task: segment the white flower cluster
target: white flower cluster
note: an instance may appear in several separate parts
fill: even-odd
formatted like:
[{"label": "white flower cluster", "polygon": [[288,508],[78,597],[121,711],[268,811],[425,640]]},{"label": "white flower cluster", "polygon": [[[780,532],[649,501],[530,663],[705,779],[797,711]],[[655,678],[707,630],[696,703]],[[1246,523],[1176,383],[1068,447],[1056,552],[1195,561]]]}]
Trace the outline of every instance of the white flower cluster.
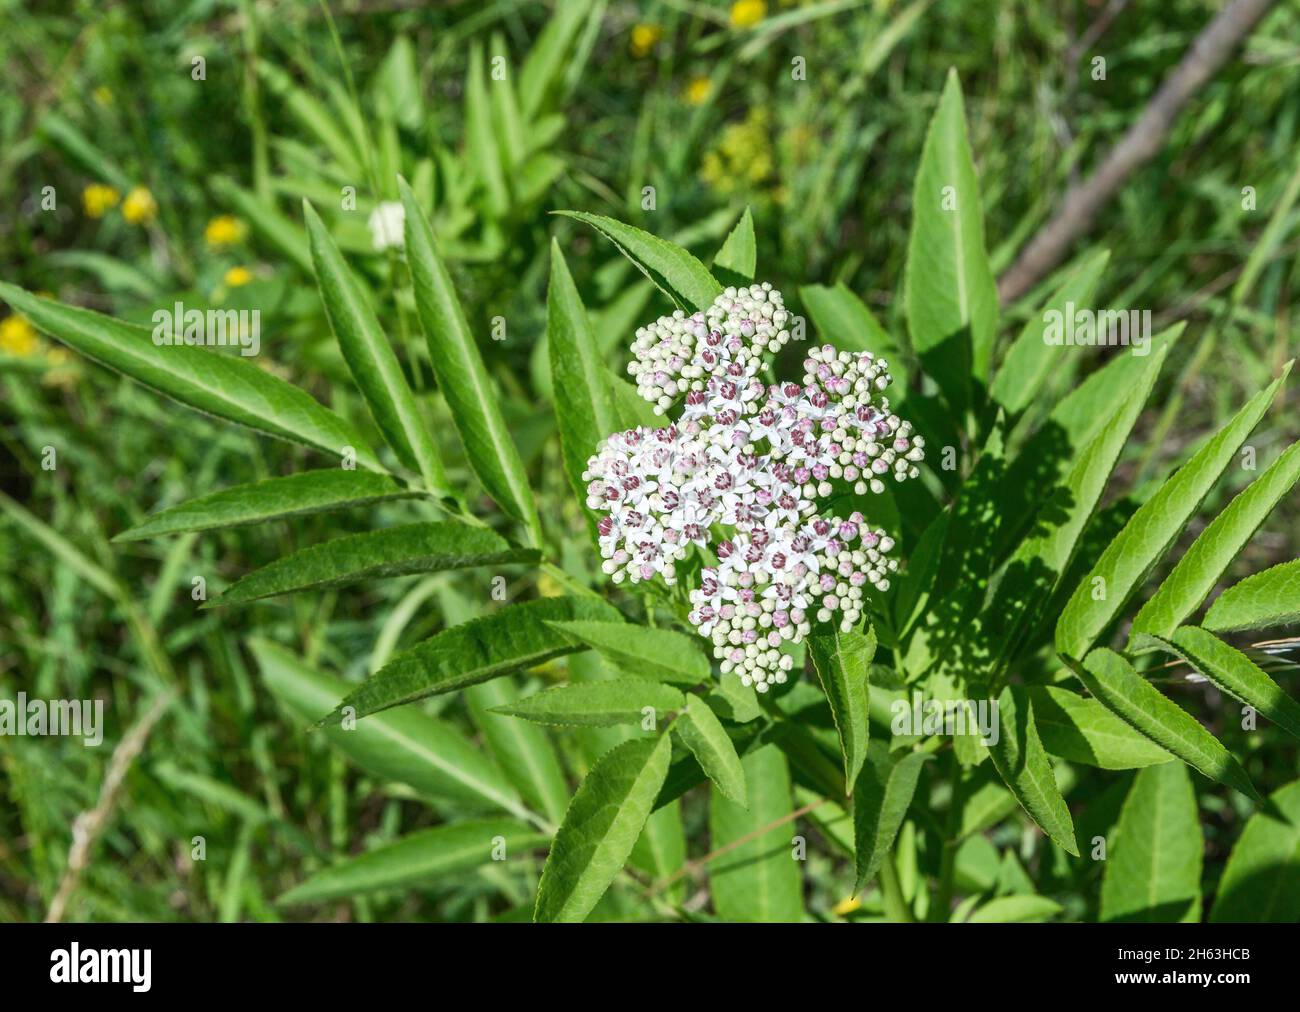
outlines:
[{"label": "white flower cluster", "polygon": [[690,590],[690,621],[712,642],[723,671],[733,671],[760,691],[785,680],[793,661],[781,644],[801,641],[817,623],[836,623],[847,632],[862,619],[864,585],[886,590],[897,560],[886,557],[894,542],[882,530],[869,528],[858,511],[845,518],[820,515],[824,502],[836,495],[883,493],[888,474],[898,481],[917,476],[925,442],[890,409],[881,392],[890,384],[887,363],[867,353],[839,352],[829,345],[809,351],[802,383],[767,385],[757,376],[765,355],[790,340],[781,294],[766,284],[725,291],[706,312],[689,315],[679,312],[638,330],[630,370],[642,395],[662,414],[681,400],[680,418],[661,429],[638,428],[610,435],[587,464],[588,507],[604,513],[597,525],[604,570],[617,583],[662,577],[669,586],[677,582],[676,566],[694,546],[711,547],[718,564],[703,569],[699,586]]}]

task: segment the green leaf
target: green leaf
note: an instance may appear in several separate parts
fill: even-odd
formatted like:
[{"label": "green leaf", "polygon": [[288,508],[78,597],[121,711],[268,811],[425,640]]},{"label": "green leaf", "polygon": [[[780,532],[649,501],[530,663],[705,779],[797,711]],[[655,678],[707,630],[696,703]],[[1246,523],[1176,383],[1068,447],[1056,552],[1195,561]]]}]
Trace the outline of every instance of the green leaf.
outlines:
[{"label": "green leaf", "polygon": [[557,213],[591,225],[613,242],[624,255],[662,291],[688,313],[707,309],[724,288],[698,259],[683,248],[640,229],[608,217],[576,211],[557,211]]},{"label": "green leaf", "polygon": [[630,676],[687,685],[696,685],[709,678],[711,671],[709,660],[699,647],[700,639],[676,631],[617,621],[556,621],[549,624],[576,644],[594,649],[612,666]]},{"label": "green leaf", "polygon": [[998,739],[987,746],[998,773],[1025,810],[1058,846],[1074,856],[1079,855],[1072,818],[1057,785],[1051,762],[1042,744],[1035,721],[1033,700],[1020,686],[1006,686],[998,700],[999,728]]},{"label": "green leaf", "polygon": [[558,243],[553,239],[551,249],[551,270],[547,301],[548,311],[547,338],[555,406],[563,456],[570,483],[580,503],[586,505],[588,483],[582,477],[599,443],[619,428],[607,371],[596,343],[589,318],[574,284]]},{"label": "green leaf", "polygon": [[1030,686],[1027,690],[1033,705],[1035,724],[1047,753],[1072,761],[1112,770],[1137,768],[1170,762],[1174,757],[1114,714],[1098,701],[1058,686]]},{"label": "green leaf", "polygon": [[554,84],[562,76],[570,46],[591,9],[591,0],[570,0],[556,8],[537,38],[524,63],[519,76],[519,94],[523,117],[528,120],[534,120],[554,92]]},{"label": "green leaf", "polygon": [[908,373],[906,359],[894,338],[883,328],[860,298],[841,281],[832,286],[807,285],[800,287],[800,297],[822,340],[844,350],[855,352],[867,351],[887,361],[895,389],[906,390]]},{"label": "green leaf", "polygon": [[1295,781],[1270,794],[1268,806],[1251,817],[1228,858],[1209,920],[1215,923],[1252,922],[1293,923],[1300,908],[1300,823],[1300,781]]},{"label": "green leaf", "polygon": [[504,607],[489,614],[445,630],[398,655],[345,698],[327,718],[327,723],[337,723],[346,707],[351,707],[358,718],[433,695],[453,691],[517,670],[526,669],[580,649],[572,641],[549,627],[548,622],[578,619],[608,621],[617,617],[617,611],[600,599],[585,597],[552,597]]},{"label": "green leaf", "polygon": [[646,718],[645,708],[654,708],[656,727],[668,711],[681,709],[686,703],[681,692],[669,685],[642,679],[612,679],[590,682],[580,682],[552,687],[502,706],[494,707],[494,712],[552,725],[603,726],[618,724],[639,724]]},{"label": "green leaf", "polygon": [[[1056,652],[1080,659],[1121,610],[1158,561],[1164,556],[1271,402],[1290,369],[1289,363],[1282,376],[1252,399],[1242,410],[1142,505],[1116,537],[1112,540],[1088,575],[1078,584],[1056,625]],[[1093,597],[1095,586],[1105,587],[1100,601]]]},{"label": "green leaf", "polygon": [[844,759],[845,779],[851,790],[865,759],[869,734],[868,712],[869,668],[876,649],[876,636],[874,628],[868,625],[867,631],[836,631],[809,637],[808,650],[829,702]]},{"label": "green leaf", "polygon": [[729,234],[713,260],[713,272],[723,283],[740,287],[747,286],[753,282],[756,270],[756,241],[753,220],[748,205],[738,222]]},{"label": "green leaf", "polygon": [[1017,415],[1029,406],[1050,375],[1060,369],[1060,346],[1046,343],[1045,335],[1049,327],[1048,313],[1056,312],[1061,320],[1077,308],[1088,306],[1109,257],[1109,251],[1102,250],[1088,257],[1068,275],[1048,298],[1042,311],[1030,317],[996,373],[990,392],[994,400],[1011,415]]},{"label": "green leaf", "polygon": [[1097,699],[1135,728],[1206,776],[1258,800],[1258,795],[1245,772],[1222,744],[1191,716],[1162,694],[1145,679],[1121,656],[1106,648],[1098,648],[1091,651],[1082,665],[1071,658],[1064,658],[1069,667]]},{"label": "green leaf", "polygon": [[[354,728],[329,727],[322,732],[328,741],[364,770],[377,778],[407,784],[426,796],[488,805],[535,824],[539,820],[523,806],[499,769],[488,761],[454,726],[411,709],[357,722]],[[315,721],[347,691],[351,684],[313,670],[294,654],[271,642],[255,638],[249,645],[269,691],[304,725]]]},{"label": "green leaf", "polygon": [[492,127],[491,109],[489,104],[481,43],[476,40],[470,45],[465,92],[465,131],[467,148],[470,155],[469,164],[482,180],[485,189],[487,210],[495,218],[502,218],[509,209],[510,199],[501,156]]},{"label": "green leaf", "polygon": [[978,908],[966,919],[966,923],[998,923],[1041,922],[1063,911],[1061,905],[1046,897],[1035,895],[1012,895],[992,899]]},{"label": "green leaf", "polygon": [[928,129],[915,182],[912,225],[904,284],[904,298],[913,347],[955,408],[968,404],[970,375],[981,381],[988,377],[998,313],[997,289],[985,248],[983,216],[978,182],[966,129],[962,95],[956,70],[950,70],[940,101]]},{"label": "green leaf", "polygon": [[503,847],[507,860],[524,855],[549,841],[547,834],[506,819],[483,819],[466,821],[417,831],[321,870],[278,898],[277,905],[283,906],[314,903],[363,895],[377,891],[418,889],[457,873],[461,874],[483,866],[501,864],[498,855]]},{"label": "green leaf", "polygon": [[790,816],[793,809],[791,782],[786,758],[775,745],[765,745],[747,753],[742,760],[748,788],[749,808],[742,808],[715,789],[710,794],[710,844],[713,851],[728,849],[706,865],[715,913],[724,920],[735,922],[797,922],[804,918],[801,865],[793,858],[791,841],[797,830]]},{"label": "green leaf", "polygon": [[1143,634],[1167,637],[1204,601],[1222,575],[1277,504],[1300,478],[1300,445],[1299,441],[1281,455],[1260,477],[1234,499],[1197,538],[1156,592],[1135,617],[1130,634],[1130,646]]},{"label": "green leaf", "polygon": [[250,573],[204,607],[222,607],[305,590],[343,586],[368,580],[490,565],[534,563],[541,557],[536,550],[516,548],[491,530],[454,522],[422,522],[345,536],[305,548]]},{"label": "green leaf", "polygon": [[0,296],[41,330],[81,353],[187,406],[283,439],[307,445],[339,458],[349,446],[355,449],[357,462],[372,470],[384,470],[355,428],[302,391],[243,358],[183,344],[155,346],[149,329],[38,297],[12,285],[0,282]]},{"label": "green leaf", "polygon": [[429,222],[405,180],[398,181],[405,212],[405,249],[415,294],[416,308],[429,348],[434,372],[462,440],[471,467],[502,510],[525,526],[534,547],[541,544],[540,521],[517,447],[512,441],[484,363],[447,270],[439,254]]},{"label": "green leaf", "polygon": [[1144,634],[1139,643],[1149,640],[1184,660],[1223,691],[1254,708],[1294,736],[1300,737],[1300,706],[1267,674],[1246,655],[1206,630],[1192,626],[1184,626],[1177,629],[1171,639]]},{"label": "green leaf", "polygon": [[347,364],[384,437],[403,464],[418,471],[429,489],[439,495],[451,495],[441,457],[424,421],[401,366],[377,318],[367,293],[352,273],[323,222],[305,199],[303,205],[313,265],[326,315]]},{"label": "green leaf", "polygon": [[280,212],[274,204],[239,186],[227,177],[218,175],[212,178],[210,187],[218,199],[251,225],[252,231],[270,247],[291,261],[307,275],[313,273],[309,248],[298,225]]},{"label": "green leaf", "polygon": [[1300,622],[1300,560],[1293,560],[1252,575],[1224,591],[1209,608],[1202,623],[1205,628],[1220,632],[1256,629]]},{"label": "green leaf", "polygon": [[1185,766],[1179,762],[1168,762],[1138,771],[1124,804],[1104,866],[1100,904],[1100,920],[1149,923],[1196,922],[1200,920],[1202,855],[1204,846],[1193,787]]},{"label": "green leaf", "polygon": [[154,514],[139,524],[117,535],[113,541],[131,541],[184,532],[223,529],[419,496],[420,492],[405,489],[390,477],[369,472],[333,468],[310,471],[237,486],[189,500]]},{"label": "green leaf", "polygon": [[890,853],[913,797],[921,767],[931,757],[921,752],[907,752],[895,761],[886,744],[873,742],[867,750],[866,761],[858,775],[853,794],[853,817],[855,848],[855,896],[872,879]]},{"label": "green leaf", "polygon": [[685,709],[672,724],[673,729],[698,761],[702,770],[727,799],[744,808],[748,803],[744,769],[734,745],[715,714],[701,697],[692,694],[685,697]]},{"label": "green leaf", "polygon": [[578,789],[552,845],[540,880],[534,917],[537,922],[580,922],[588,915],[625,864],[649,816],[656,797],[666,777],[671,755],[671,737],[664,733],[656,739],[635,739],[617,746],[599,760]]}]

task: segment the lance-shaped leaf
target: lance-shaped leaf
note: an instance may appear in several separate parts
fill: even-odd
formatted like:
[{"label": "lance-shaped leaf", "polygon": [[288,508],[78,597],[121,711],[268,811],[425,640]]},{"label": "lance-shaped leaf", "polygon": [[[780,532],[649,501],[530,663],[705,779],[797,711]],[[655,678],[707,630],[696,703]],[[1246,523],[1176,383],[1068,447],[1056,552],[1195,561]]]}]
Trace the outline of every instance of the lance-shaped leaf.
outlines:
[{"label": "lance-shaped leaf", "polygon": [[1057,845],[1076,857],[1079,853],[1072,818],[1056,782],[1051,762],[1042,744],[1035,722],[1032,698],[1020,687],[1006,686],[998,700],[998,733],[996,741],[988,743],[988,748],[998,773],[1025,810]]},{"label": "lance-shaped leaf", "polygon": [[589,914],[628,859],[644,827],[667,774],[671,753],[671,737],[664,733],[656,739],[633,739],[615,747],[597,762],[578,789],[552,845],[539,884],[534,920],[538,922],[579,922]]},{"label": "lance-shaped leaf", "polygon": [[[1268,470],[1233,500],[1197,538],[1156,592],[1135,617],[1130,634],[1130,646],[1143,634],[1167,637],[1204,601],[1224,572],[1278,503],[1300,479],[1300,445],[1299,441],[1281,455]],[[1300,597],[1298,593],[1296,608],[1300,611]]]},{"label": "lance-shaped leaf", "polygon": [[440,454],[419,412],[418,406],[399,362],[377,318],[367,294],[347,264],[326,227],[310,204],[304,200],[303,206],[316,279],[329,323],[351,372],[384,437],[403,464],[418,471],[429,489],[440,495],[451,495]]},{"label": "lance-shaped leaf", "polygon": [[1047,897],[1025,894],[997,897],[980,906],[966,919],[966,923],[1014,923],[1041,922],[1061,912],[1061,905]]},{"label": "lance-shaped leaf", "polygon": [[113,541],[132,541],[178,533],[229,528],[419,496],[420,492],[405,489],[387,475],[338,468],[317,470],[236,486],[189,500],[154,514],[141,523],[117,535]]},{"label": "lance-shaped leaf", "polygon": [[868,713],[869,669],[876,650],[875,629],[869,626],[866,632],[855,630],[845,632],[838,630],[809,638],[809,651],[819,678],[829,701],[844,758],[845,780],[851,791],[865,760],[869,733]]},{"label": "lance-shaped leaf", "polygon": [[0,296],[44,332],[79,352],[189,407],[286,440],[310,446],[337,457],[353,447],[358,462],[371,470],[383,470],[357,430],[347,421],[327,409],[304,392],[260,368],[247,359],[181,343],[164,346],[154,345],[150,330],[95,313],[37,297],[12,285],[0,282]]},{"label": "lance-shaped leaf", "polygon": [[[536,817],[523,806],[499,769],[453,725],[410,709],[358,722],[353,728],[331,727],[324,730],[326,739],[365,771],[378,778],[403,783],[432,798],[450,799],[504,810],[519,819],[536,823]],[[348,690],[350,684],[312,669],[299,658],[276,644],[258,638],[249,644],[269,691],[305,726],[319,718]]]},{"label": "lance-shaped leaf", "polygon": [[[526,120],[533,121],[554,95],[555,85],[569,68],[566,58],[574,39],[591,12],[591,0],[573,0],[564,4],[558,5],[538,36],[525,61],[519,75],[519,95],[522,114]],[[595,16],[601,17],[603,10]]]},{"label": "lance-shaped leaf", "polygon": [[960,84],[955,70],[950,70],[940,101],[928,129],[915,182],[912,221],[903,294],[913,346],[955,408],[967,403],[970,375],[982,381],[988,377],[998,313],[997,289],[985,248],[981,198],[966,127]]},{"label": "lance-shaped leaf", "polygon": [[1054,319],[1058,323],[1074,313],[1076,308],[1090,306],[1090,300],[1109,257],[1109,251],[1102,250],[1089,256],[1068,275],[1048,298],[1043,309],[1028,320],[997,372],[991,387],[991,396],[1011,415],[1017,415],[1028,407],[1053,371],[1060,367],[1060,346],[1046,340]]},{"label": "lance-shaped leaf", "polygon": [[1101,921],[1160,923],[1200,921],[1200,880],[1204,845],[1193,787],[1185,766],[1179,762],[1169,762],[1142,769],[1136,776],[1125,801],[1105,860],[1100,903]]},{"label": "lance-shaped leaf", "polygon": [[921,752],[908,752],[896,759],[884,743],[872,742],[856,783],[853,795],[853,817],[855,848],[855,896],[872,879],[891,850],[914,794],[921,767],[931,757]]},{"label": "lance-shaped leaf", "polygon": [[1139,645],[1148,640],[1188,662],[1206,678],[1227,693],[1254,708],[1294,736],[1300,737],[1300,706],[1266,673],[1255,664],[1248,656],[1204,629],[1193,626],[1184,626],[1177,629],[1171,638],[1155,637],[1145,633],[1139,640]]},{"label": "lance-shaped leaf", "polygon": [[1209,608],[1202,623],[1205,628],[1221,632],[1256,629],[1300,622],[1300,560],[1294,560],[1270,568],[1246,578],[1223,592]]},{"label": "lance-shaped leaf", "polygon": [[672,724],[673,730],[695,757],[704,772],[725,797],[744,808],[748,803],[744,770],[736,748],[712,709],[699,695],[686,695],[685,709]]},{"label": "lance-shaped leaf", "polygon": [[698,639],[676,631],[616,621],[558,621],[549,624],[579,646],[592,648],[614,667],[631,676],[687,685],[696,685],[708,679],[711,671],[709,661],[698,645]]},{"label": "lance-shaped leaf", "polygon": [[615,244],[624,255],[662,291],[688,313],[706,309],[724,289],[696,257],[683,248],[643,230],[608,217],[577,211],[558,211],[558,213],[590,225]]},{"label": "lance-shaped leaf", "polygon": [[1229,856],[1210,917],[1210,922],[1294,923],[1300,904],[1300,798],[1300,781],[1295,781],[1270,794],[1268,806],[1251,817]]},{"label": "lance-shaped leaf", "polygon": [[491,496],[506,513],[524,525],[534,545],[541,543],[540,522],[518,450],[512,441],[495,392],[449,274],[439,254],[429,222],[405,180],[398,181],[405,212],[405,249],[414,289],[417,311],[428,345],[434,371],[464,445],[470,465]]},{"label": "lance-shaped leaf", "polygon": [[1190,715],[1162,694],[1144,678],[1120,655],[1106,648],[1098,648],[1091,651],[1082,664],[1071,658],[1063,658],[1071,669],[1096,698],[1131,725],[1173,754],[1209,778],[1233,788],[1254,799],[1260,799],[1247,774],[1222,744]]},{"label": "lance-shaped leaf", "polygon": [[[1290,369],[1289,363],[1282,376],[1251,400],[1241,411],[1145,502],[1107,547],[1088,575],[1078,584],[1056,625],[1056,650],[1062,654],[1080,659],[1120,611],[1151,570],[1165,554],[1267,408]],[[1094,588],[1104,587],[1104,595],[1095,595]]]},{"label": "lance-shaped leaf", "polygon": [[572,620],[617,621],[617,610],[595,597],[553,597],[507,606],[477,619],[447,629],[401,653],[343,699],[325,722],[337,723],[348,706],[357,718],[432,695],[456,690],[517,670],[526,669],[582,648],[549,626],[548,622]]},{"label": "lance-shaped leaf", "polygon": [[489,565],[535,563],[541,557],[536,550],[517,548],[491,530],[454,522],[422,522],[341,537],[305,548],[246,575],[215,600],[205,603],[204,608],[240,604],[282,594],[347,585],[368,580]]},{"label": "lance-shaped leaf", "polygon": [[563,456],[570,483],[580,503],[586,504],[586,483],[582,476],[599,443],[619,428],[607,371],[594,338],[590,321],[557,242],[553,240],[551,250],[551,270],[547,301],[548,305],[547,338],[555,406]]},{"label": "lance-shaped leaf", "polygon": [[588,682],[580,682],[557,686],[494,708],[494,712],[552,725],[596,726],[641,723],[650,715],[644,711],[652,709],[656,727],[668,712],[685,706],[685,698],[681,692],[669,685],[642,679],[611,679]]},{"label": "lance-shaped leaf", "polygon": [[1107,769],[1130,769],[1170,762],[1175,757],[1129,725],[1096,700],[1058,686],[1030,686],[1027,691],[1034,707],[1034,721],[1044,747],[1049,754],[1068,760]]},{"label": "lance-shaped leaf", "polygon": [[748,205],[739,221],[729,234],[713,260],[712,272],[725,284],[740,286],[749,285],[754,280],[756,268],[756,241],[753,220]]},{"label": "lance-shaped leaf", "polygon": [[878,357],[884,357],[889,365],[894,387],[900,390],[906,390],[908,378],[907,364],[897,342],[880,324],[861,299],[841,281],[832,286],[808,285],[800,287],[800,297],[822,340],[842,349],[853,352],[867,351]]},{"label": "lance-shaped leaf", "polygon": [[418,889],[455,874],[525,856],[548,842],[548,834],[507,819],[484,819],[466,821],[417,831],[321,870],[276,899],[279,906],[297,905],[365,895],[376,891]]}]

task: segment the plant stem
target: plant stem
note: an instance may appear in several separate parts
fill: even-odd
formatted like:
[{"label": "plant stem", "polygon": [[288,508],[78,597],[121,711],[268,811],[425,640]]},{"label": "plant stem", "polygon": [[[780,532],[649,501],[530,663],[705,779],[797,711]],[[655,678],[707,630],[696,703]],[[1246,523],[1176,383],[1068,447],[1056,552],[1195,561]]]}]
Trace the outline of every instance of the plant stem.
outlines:
[{"label": "plant stem", "polygon": [[892,850],[882,862],[878,874],[886,914],[893,922],[912,923],[914,919],[902,893],[897,874]]}]

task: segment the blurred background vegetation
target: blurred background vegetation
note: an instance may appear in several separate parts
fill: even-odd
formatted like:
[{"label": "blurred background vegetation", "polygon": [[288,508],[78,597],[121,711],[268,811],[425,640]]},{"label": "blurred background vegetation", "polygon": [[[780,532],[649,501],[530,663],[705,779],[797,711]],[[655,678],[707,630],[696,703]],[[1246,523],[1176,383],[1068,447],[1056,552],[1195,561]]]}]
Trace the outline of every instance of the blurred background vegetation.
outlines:
[{"label": "blurred background vegetation", "polygon": [[[897,334],[915,165],[948,67],[961,75],[995,271],[1004,270],[1066,190],[1132,122],[1220,4],[1208,1],[863,0],[374,2],[0,0],[0,271],[8,282],[140,322],[170,304],[261,309],[263,365],[362,420],[312,283],[299,204],[311,198],[366,279],[420,389],[431,383],[396,251],[375,249],[368,218],[404,173],[432,214],[542,503],[543,521],[574,575],[595,580],[594,551],[562,474],[543,345],[548,241],[558,235],[611,363],[621,366],[634,327],[667,310],[663,297],[599,236],[549,212],[570,207],[616,216],[710,256],[747,205],[755,215],[759,269],[799,310],[799,286],[844,282]],[[66,876],[75,818],[96,806],[114,748],[162,692],[176,694],[135,760],[65,908],[70,919],[475,919],[527,916],[539,862],[474,873],[404,894],[304,906],[276,906],[276,898],[318,867],[473,805],[453,795],[428,800],[348,763],[262,682],[243,644],[256,632],[353,681],[394,651],[492,604],[481,578],[443,575],[220,611],[200,611],[190,592],[195,574],[220,587],[272,557],[333,534],[420,516],[411,504],[176,540],[109,545],[111,537],[153,511],[203,492],[303,468],[303,454],[185,411],[46,341],[5,308],[0,330],[0,683],[5,695],[106,699],[106,745],[84,749],[78,740],[0,738],[0,920],[42,919]],[[1190,321],[1140,430],[1144,437],[1123,467],[1136,497],[1293,357],[1300,212],[1292,210],[1300,165],[1300,4],[1283,1],[1186,109],[1160,153],[1124,186],[1071,256],[1111,250],[1098,304],[1151,310],[1157,322]],[[1098,874],[1050,866],[1015,817],[967,838],[957,857],[961,892],[1014,892],[1027,864],[1070,919],[1096,916]],[[852,882],[830,826],[811,823],[808,910],[819,918],[871,916],[873,903],[840,904]],[[688,794],[633,861],[649,881],[697,849],[706,806]],[[1266,792],[1300,773],[1295,746],[1270,731],[1228,738]],[[1297,556],[1300,512],[1292,501],[1251,544],[1241,573]],[[1242,824],[1229,800],[1203,796],[1209,888]],[[424,708],[463,739],[489,734],[484,706],[445,697]],[[1262,459],[1300,436],[1292,391],[1253,437]],[[925,824],[904,827],[904,889],[938,859]],[[552,736],[572,782],[607,742],[595,734]],[[1132,774],[1087,775],[1114,815]],[[555,591],[545,575],[512,573],[511,598]],[[626,892],[613,891],[598,916],[649,916]],[[441,443],[461,486],[472,482],[455,439]],[[1004,312],[1027,319],[1051,278]],[[542,681],[595,661],[585,656],[532,673]],[[663,893],[668,906],[691,905],[690,879]],[[1079,43],[1102,15],[1114,19],[1089,49]],[[1091,350],[1077,361],[1086,372],[1106,359]]]}]

